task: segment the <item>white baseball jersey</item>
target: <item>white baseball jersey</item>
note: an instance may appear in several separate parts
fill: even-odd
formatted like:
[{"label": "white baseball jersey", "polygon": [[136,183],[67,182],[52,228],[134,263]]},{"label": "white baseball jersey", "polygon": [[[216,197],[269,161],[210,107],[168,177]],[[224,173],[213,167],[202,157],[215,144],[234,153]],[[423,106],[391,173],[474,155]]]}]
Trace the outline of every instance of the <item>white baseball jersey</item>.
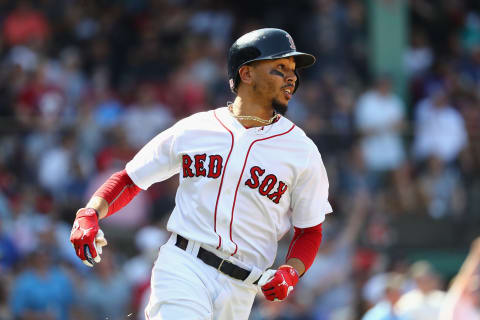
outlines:
[{"label": "white baseball jersey", "polygon": [[268,126],[247,129],[235,119],[227,108],[223,107],[212,111],[198,113],[177,122],[174,126],[159,134],[140,150],[136,156],[126,165],[126,171],[136,185],[145,190],[153,184],[164,180],[179,172],[180,181],[176,196],[176,206],[169,219],[167,229],[186,238],[203,243],[206,248],[230,257],[230,261],[238,261],[247,266],[254,266],[263,270],[272,265],[277,251],[277,242],[293,225],[300,228],[315,226],[324,221],[325,215],[332,211],[328,198],[328,179],[321,157],[317,148],[304,132],[283,116],[278,121]]}]

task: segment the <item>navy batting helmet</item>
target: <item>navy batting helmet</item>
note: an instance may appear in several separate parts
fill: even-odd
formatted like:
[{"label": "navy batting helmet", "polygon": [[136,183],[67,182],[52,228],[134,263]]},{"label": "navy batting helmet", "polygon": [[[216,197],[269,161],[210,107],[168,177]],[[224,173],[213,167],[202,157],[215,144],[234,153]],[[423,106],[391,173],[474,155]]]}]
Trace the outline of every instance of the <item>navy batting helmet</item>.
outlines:
[{"label": "navy batting helmet", "polygon": [[[228,56],[228,70],[229,82],[231,90],[236,93],[240,79],[238,71],[240,67],[253,61],[278,59],[281,58],[294,57],[296,64],[296,69],[305,68],[314,64],[315,60],[314,56],[306,53],[298,52],[291,36],[284,30],[273,28],[265,28],[252,31],[240,37],[230,48]],[[298,75],[294,91],[295,92],[298,86]]]}]

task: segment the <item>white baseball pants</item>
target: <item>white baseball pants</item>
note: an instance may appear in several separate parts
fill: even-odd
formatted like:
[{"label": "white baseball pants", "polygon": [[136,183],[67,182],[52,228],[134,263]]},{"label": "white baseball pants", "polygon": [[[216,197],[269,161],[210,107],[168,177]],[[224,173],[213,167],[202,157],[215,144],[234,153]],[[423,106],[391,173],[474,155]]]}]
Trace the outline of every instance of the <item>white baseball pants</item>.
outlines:
[{"label": "white baseball pants", "polygon": [[197,258],[199,244],[191,241],[185,251],[175,246],[176,235],[173,235],[166,244],[162,246],[152,271],[151,286],[151,295],[145,311],[145,319],[150,320],[180,320],[184,319],[213,320],[247,320],[250,313],[255,296],[258,291],[258,286],[251,284],[258,276],[258,274],[249,276],[245,281],[236,280],[218,271]]}]

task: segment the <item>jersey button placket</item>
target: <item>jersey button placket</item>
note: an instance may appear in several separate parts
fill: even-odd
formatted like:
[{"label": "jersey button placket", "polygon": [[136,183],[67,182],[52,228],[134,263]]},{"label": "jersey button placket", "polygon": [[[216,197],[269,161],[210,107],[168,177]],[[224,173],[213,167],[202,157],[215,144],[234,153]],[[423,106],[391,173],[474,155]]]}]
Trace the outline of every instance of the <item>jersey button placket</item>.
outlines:
[{"label": "jersey button placket", "polygon": [[[232,254],[238,249],[234,239],[230,233],[230,226],[232,223],[232,233],[235,226],[235,213],[236,211],[234,207],[235,193],[240,176],[241,175],[245,159],[251,140],[248,135],[242,134],[235,134],[235,145],[232,151],[230,162],[225,173],[224,180],[227,184],[222,192],[220,199],[219,208],[221,209],[217,218],[217,231],[221,232],[222,238],[222,248],[226,251]],[[235,203],[235,207],[240,204]],[[241,187],[241,181],[239,187]]]}]

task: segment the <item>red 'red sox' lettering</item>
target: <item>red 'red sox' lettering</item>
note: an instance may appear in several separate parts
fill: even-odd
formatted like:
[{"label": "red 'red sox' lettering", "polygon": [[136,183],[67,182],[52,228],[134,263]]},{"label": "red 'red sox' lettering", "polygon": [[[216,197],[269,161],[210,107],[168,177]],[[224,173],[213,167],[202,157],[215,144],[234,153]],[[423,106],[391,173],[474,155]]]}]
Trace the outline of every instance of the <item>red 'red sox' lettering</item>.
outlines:
[{"label": "red 'red sox' lettering", "polygon": [[250,169],[251,177],[250,179],[245,182],[246,185],[253,189],[257,188],[259,185],[259,176],[262,176],[265,172],[266,171],[257,166],[255,166]]},{"label": "red 'red sox' lettering", "polygon": [[283,181],[279,181],[277,188],[274,192],[270,193],[274,188],[278,181],[277,177],[273,174],[268,174],[260,183],[260,178],[265,172],[265,170],[257,166],[253,166],[250,170],[251,177],[245,181],[245,185],[246,185],[253,189],[257,189],[261,195],[266,196],[275,203],[278,204],[282,196],[286,191],[288,187]]},{"label": "red 'red sox' lettering", "polygon": [[223,158],[219,155],[212,155],[208,156],[209,162],[207,167],[206,164],[207,154],[202,154],[194,155],[193,158],[187,154],[182,155],[183,178],[194,177],[200,177],[200,176],[217,179],[221,174],[223,166]]},{"label": "red 'red sox' lettering", "polygon": [[209,166],[208,177],[211,178],[217,178],[220,176],[222,169],[223,158],[219,155],[210,155],[209,157],[210,161],[209,162]]},{"label": "red 'red sox' lettering", "polygon": [[202,176],[206,176],[206,170],[205,170],[203,165],[205,160],[206,160],[206,154],[205,154],[194,155],[195,163],[196,177]]},{"label": "red 'red sox' lettering", "polygon": [[189,177],[193,177],[194,175],[190,167],[193,161],[192,160],[189,155],[183,155],[182,157],[183,175],[184,178]]}]

